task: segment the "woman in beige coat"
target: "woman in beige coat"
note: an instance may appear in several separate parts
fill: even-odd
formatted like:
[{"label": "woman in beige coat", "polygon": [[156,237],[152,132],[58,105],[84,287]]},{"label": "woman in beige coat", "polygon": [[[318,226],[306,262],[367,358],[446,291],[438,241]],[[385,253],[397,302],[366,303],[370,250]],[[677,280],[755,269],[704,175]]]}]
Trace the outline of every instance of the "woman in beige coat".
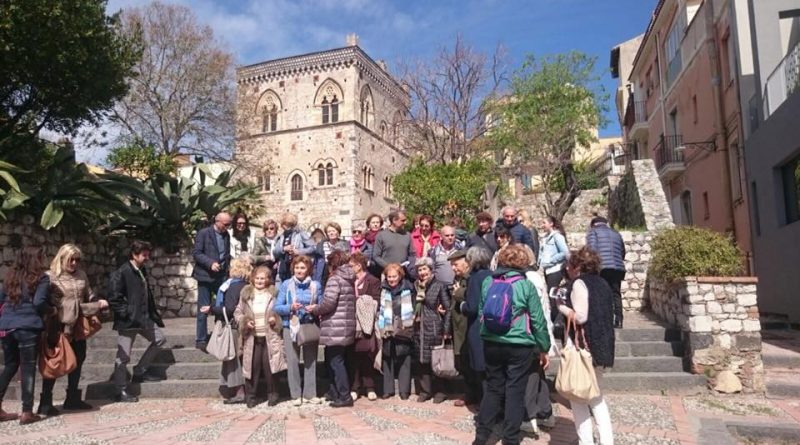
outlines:
[{"label": "woman in beige coat", "polygon": [[273,407],[278,401],[278,394],[273,375],[287,369],[283,341],[281,334],[282,327],[279,316],[273,312],[276,296],[275,289],[271,282],[269,269],[263,265],[255,269],[251,276],[251,285],[246,286],[241,292],[240,299],[234,314],[241,335],[242,355],[242,371],[245,378],[245,393],[247,406],[251,408],[264,400],[263,396],[259,398],[256,392],[260,381],[264,379],[266,384],[268,405]]}]

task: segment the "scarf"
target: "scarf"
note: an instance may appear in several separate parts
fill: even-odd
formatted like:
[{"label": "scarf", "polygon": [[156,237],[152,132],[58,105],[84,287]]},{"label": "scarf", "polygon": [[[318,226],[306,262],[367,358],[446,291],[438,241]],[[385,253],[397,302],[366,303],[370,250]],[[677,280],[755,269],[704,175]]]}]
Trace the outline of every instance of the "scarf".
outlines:
[{"label": "scarf", "polygon": [[[381,292],[380,308],[379,315],[378,326],[382,332],[393,332],[395,328],[393,324],[394,319],[393,306],[393,295],[391,289],[383,288]],[[413,326],[414,311],[411,299],[411,291],[408,289],[402,289],[399,296],[401,313],[400,317],[403,329]]]},{"label": "scarf", "polygon": [[374,244],[376,239],[376,238],[380,232],[380,230],[377,231],[367,230],[365,236],[365,240],[370,244]]},{"label": "scarf", "polygon": [[350,253],[352,254],[361,251],[363,246],[367,242],[366,238],[362,238],[359,242],[351,238],[349,241],[350,247]]},{"label": "scarf", "polygon": [[422,252],[420,256],[421,257],[427,257],[428,255],[428,251],[431,249],[430,240],[432,233],[430,234],[426,237],[420,233],[420,237],[423,241]]}]

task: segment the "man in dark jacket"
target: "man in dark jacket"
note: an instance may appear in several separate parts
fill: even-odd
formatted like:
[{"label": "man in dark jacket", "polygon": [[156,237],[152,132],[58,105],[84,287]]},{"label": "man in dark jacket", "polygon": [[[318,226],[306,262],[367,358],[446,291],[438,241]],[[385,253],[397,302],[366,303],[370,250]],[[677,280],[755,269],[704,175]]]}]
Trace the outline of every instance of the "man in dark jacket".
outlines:
[{"label": "man in dark jacket", "polygon": [[497,251],[498,247],[496,239],[495,233],[492,227],[493,218],[492,215],[487,212],[481,212],[476,215],[477,228],[475,232],[469,235],[465,248],[468,249],[474,246],[482,247],[488,249],[492,254]]},{"label": "man in dark jacket", "polygon": [[216,294],[220,286],[227,278],[227,273],[230,261],[230,240],[228,229],[231,225],[232,218],[228,213],[222,212],[216,215],[213,225],[199,231],[196,237],[193,253],[195,264],[192,275],[198,281],[196,339],[196,348],[205,352],[208,339],[207,315],[198,310],[202,307],[211,305],[211,300]]},{"label": "man in dark jacket", "polygon": [[624,279],[626,271],[624,259],[626,254],[624,243],[620,234],[608,225],[608,220],[603,217],[596,217],[591,220],[590,227],[586,237],[586,244],[600,256],[602,263],[600,275],[607,281],[614,294],[613,302],[614,328],[622,328],[623,318],[621,295],[621,283]]},{"label": "man in dark jacket", "polygon": [[139,334],[150,342],[150,344],[134,368],[133,382],[157,381],[161,378],[145,373],[166,340],[160,329],[165,326],[156,309],[154,297],[147,281],[147,273],[144,265],[149,259],[152,248],[149,243],[134,240],[130,249],[130,259],[112,274],[109,282],[108,301],[113,313],[114,321],[113,329],[118,331],[118,344],[113,381],[118,390],[117,401],[124,402],[137,402],[138,398],[126,392],[127,380],[127,365],[130,360],[130,354],[135,337]]},{"label": "man in dark jacket", "polygon": [[539,251],[539,239],[537,229],[529,229],[520,223],[518,219],[518,212],[516,208],[512,206],[507,206],[502,209],[502,219],[498,220],[495,228],[502,226],[509,230],[515,242],[527,245],[537,256]]}]

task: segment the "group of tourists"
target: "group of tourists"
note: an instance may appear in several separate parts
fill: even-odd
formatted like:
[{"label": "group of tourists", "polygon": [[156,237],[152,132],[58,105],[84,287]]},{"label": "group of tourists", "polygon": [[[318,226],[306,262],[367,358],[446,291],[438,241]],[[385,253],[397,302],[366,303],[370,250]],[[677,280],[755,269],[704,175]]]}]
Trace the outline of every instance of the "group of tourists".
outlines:
[{"label": "group of tourists", "polygon": [[[457,373],[464,378],[465,394],[452,403],[477,409],[475,444],[486,443],[496,423],[501,421],[503,443],[520,443],[520,428],[552,417],[552,409],[543,371],[559,350],[555,338],[571,322],[583,329],[599,377],[614,361],[614,328],[622,325],[620,284],[624,277],[624,243],[603,217],[593,219],[583,248],[571,251],[558,220],[544,217],[538,229],[524,225],[516,208],[506,206],[497,219],[485,211],[475,215],[476,229],[468,233],[457,219],[437,228],[432,216],[418,215],[406,231],[407,217],[403,211],[390,212],[385,222],[381,215],[370,215],[363,224],[354,224],[349,240],[343,239],[340,225],[328,222],[316,239],[298,226],[297,216],[290,213],[263,222],[263,233],[256,236],[244,214],[217,213],[212,224],[197,233],[193,254],[197,284],[196,349],[209,350],[208,317],[233,329],[237,354],[221,362],[220,389],[226,403],[277,405],[279,398],[278,374],[286,371],[291,402],[296,406],[329,402],[331,407],[349,407],[362,395],[369,400],[411,397],[413,378],[417,402],[443,403],[451,393],[450,376],[441,374],[438,351],[451,348]],[[132,382],[161,380],[147,370],[165,339],[145,267],[153,248],[146,242],[132,241],[128,260],[111,275],[105,300],[94,294],[80,265],[81,251],[72,244],[63,245],[47,271],[41,248],[21,248],[0,292],[0,320],[5,366],[0,377],[0,400],[21,366],[22,415],[0,411],[0,419],[30,423],[59,413],[52,403],[53,379],[45,379],[37,414],[33,413],[33,390],[40,342],[50,343],[53,331],[64,335],[75,353],[77,365],[69,371],[65,409],[90,409],[77,389],[92,318],[108,307],[119,335],[113,380],[119,402],[135,402],[138,398],[128,392],[128,365],[135,336],[142,335],[150,344],[132,372]],[[613,441],[607,407],[601,395],[583,404],[572,402],[580,443],[592,443],[592,415],[597,423],[603,445]],[[323,345],[330,385],[322,398],[316,389],[318,346]]]}]

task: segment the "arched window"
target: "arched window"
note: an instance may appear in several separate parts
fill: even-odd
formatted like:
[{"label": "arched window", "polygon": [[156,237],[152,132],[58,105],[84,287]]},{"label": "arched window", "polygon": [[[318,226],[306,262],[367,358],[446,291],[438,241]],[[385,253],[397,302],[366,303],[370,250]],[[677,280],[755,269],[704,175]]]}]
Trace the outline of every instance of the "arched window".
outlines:
[{"label": "arched window", "polygon": [[299,201],[303,199],[303,177],[299,174],[295,174],[291,179],[291,201]]},{"label": "arched window", "polygon": [[329,162],[326,166],[325,168],[326,180],[326,184],[329,185],[333,185],[333,164]]},{"label": "arched window", "polygon": [[325,167],[323,163],[319,163],[317,166],[318,176],[318,185],[320,186],[324,186],[326,182],[325,177]]},{"label": "arched window", "polygon": [[397,145],[399,140],[401,121],[402,123],[402,117],[399,111],[396,111],[393,117],[392,128],[392,144]]},{"label": "arched window", "polygon": [[371,165],[365,164],[362,169],[362,181],[364,189],[369,190],[373,190],[374,171]]},{"label": "arched window", "polygon": [[261,117],[260,130],[262,133],[278,131],[278,120],[281,107],[280,101],[276,93],[271,90],[267,90],[262,96],[259,101],[257,110]]},{"label": "arched window", "polygon": [[339,122],[339,108],[343,95],[341,88],[333,81],[329,79],[322,83],[315,99],[315,105],[320,107],[322,112],[322,124]]},{"label": "arched window", "polygon": [[372,118],[371,112],[372,113],[374,108],[373,103],[372,95],[369,86],[364,86],[361,93],[360,98],[360,109],[361,113],[360,118],[360,122],[369,129]]},{"label": "arched window", "polygon": [[264,170],[259,174],[257,178],[257,182],[258,188],[262,191],[266,192],[271,191],[271,175],[268,170]]},{"label": "arched window", "polygon": [[381,121],[379,130],[381,139],[385,140],[385,139],[387,135],[386,134],[387,126],[385,121]]},{"label": "arched window", "polygon": [[384,194],[386,198],[391,197],[392,193],[392,180],[391,176],[386,176],[384,179]]}]

